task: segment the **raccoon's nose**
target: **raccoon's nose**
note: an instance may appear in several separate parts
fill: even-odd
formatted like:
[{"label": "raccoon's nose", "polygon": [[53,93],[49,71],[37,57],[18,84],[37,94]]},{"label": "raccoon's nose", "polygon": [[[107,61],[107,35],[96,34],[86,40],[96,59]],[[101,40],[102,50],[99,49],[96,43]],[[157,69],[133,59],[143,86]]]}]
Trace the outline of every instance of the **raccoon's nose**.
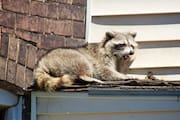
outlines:
[{"label": "raccoon's nose", "polygon": [[130,51],[129,55],[133,55],[134,53],[134,51]]}]

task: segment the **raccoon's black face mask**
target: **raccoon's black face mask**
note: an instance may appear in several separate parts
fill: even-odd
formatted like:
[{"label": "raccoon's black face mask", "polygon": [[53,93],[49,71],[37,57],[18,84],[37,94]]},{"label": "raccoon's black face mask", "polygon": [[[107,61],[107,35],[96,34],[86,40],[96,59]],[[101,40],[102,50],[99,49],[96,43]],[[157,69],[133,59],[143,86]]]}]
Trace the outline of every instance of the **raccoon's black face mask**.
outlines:
[{"label": "raccoon's black face mask", "polygon": [[135,49],[137,46],[137,44],[134,39],[136,35],[136,33],[124,33],[114,32],[110,33],[112,32],[107,32],[106,35],[106,44],[105,42],[104,47],[105,49],[110,51],[115,56],[119,58],[127,59],[132,55],[135,53]]}]

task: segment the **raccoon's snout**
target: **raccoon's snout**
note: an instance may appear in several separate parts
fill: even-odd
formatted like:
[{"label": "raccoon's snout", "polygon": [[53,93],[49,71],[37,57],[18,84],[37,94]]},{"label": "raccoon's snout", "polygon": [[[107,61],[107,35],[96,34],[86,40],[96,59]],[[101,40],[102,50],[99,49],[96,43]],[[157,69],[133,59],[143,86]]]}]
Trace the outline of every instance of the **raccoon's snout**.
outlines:
[{"label": "raccoon's snout", "polygon": [[130,51],[129,55],[134,55],[134,51]]},{"label": "raccoon's snout", "polygon": [[135,54],[134,50],[131,50],[127,52],[124,52],[123,57],[126,56],[134,55]]},{"label": "raccoon's snout", "polygon": [[125,60],[129,59],[131,55],[134,55],[134,51],[131,51],[127,54],[125,54],[121,57]]}]

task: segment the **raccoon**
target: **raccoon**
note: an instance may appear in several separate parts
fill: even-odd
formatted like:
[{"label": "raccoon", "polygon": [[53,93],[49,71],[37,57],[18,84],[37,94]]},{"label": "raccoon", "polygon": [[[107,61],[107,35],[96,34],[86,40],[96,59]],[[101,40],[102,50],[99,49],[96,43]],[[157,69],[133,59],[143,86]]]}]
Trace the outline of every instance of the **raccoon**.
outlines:
[{"label": "raccoon", "polygon": [[129,79],[129,77],[123,73],[117,71],[117,60],[120,59],[125,61],[130,59],[135,54],[135,50],[137,46],[137,44],[134,39],[136,35],[136,33],[129,32],[125,33],[117,32],[106,32],[103,40],[95,46],[91,45],[93,44],[88,44],[87,47],[81,48],[72,49],[62,48],[58,48],[51,51],[41,58],[38,62],[34,71],[34,79],[37,86],[48,91],[53,91],[64,86],[72,86],[77,78],[83,81],[90,82],[96,82],[102,84],[109,80],[113,81],[114,80],[122,80]]}]

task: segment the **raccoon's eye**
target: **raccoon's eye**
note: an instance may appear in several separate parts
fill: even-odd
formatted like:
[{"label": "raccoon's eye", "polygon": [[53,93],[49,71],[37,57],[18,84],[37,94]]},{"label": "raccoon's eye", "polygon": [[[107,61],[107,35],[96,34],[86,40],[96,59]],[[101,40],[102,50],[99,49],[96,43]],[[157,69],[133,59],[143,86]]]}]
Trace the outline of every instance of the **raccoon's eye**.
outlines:
[{"label": "raccoon's eye", "polygon": [[125,44],[118,44],[113,47],[116,49],[122,49],[127,45]]},{"label": "raccoon's eye", "polygon": [[132,45],[130,46],[134,49],[136,48]]}]

